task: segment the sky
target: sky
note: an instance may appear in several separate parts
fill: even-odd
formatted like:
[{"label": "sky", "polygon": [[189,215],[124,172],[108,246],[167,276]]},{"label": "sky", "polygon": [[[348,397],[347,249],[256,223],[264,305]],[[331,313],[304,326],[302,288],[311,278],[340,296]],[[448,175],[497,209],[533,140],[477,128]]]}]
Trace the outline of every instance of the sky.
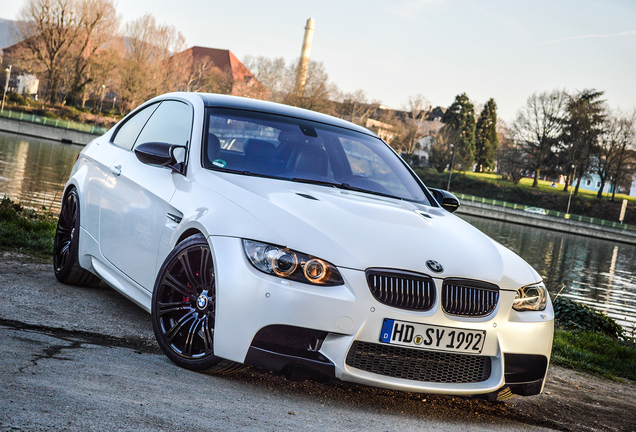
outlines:
[{"label": "sky", "polygon": [[[316,23],[310,59],[323,62],[331,80],[345,93],[363,89],[371,99],[395,109],[404,108],[410,95],[423,94],[433,106],[450,106],[457,95],[465,92],[478,107],[492,97],[497,102],[499,118],[511,123],[532,93],[562,89],[572,92],[590,89],[605,91],[604,97],[612,108],[636,110],[636,1],[632,0],[391,0],[319,0],[251,0],[119,0],[117,7],[124,23],[151,12],[160,23],[172,25],[183,34],[189,47],[196,45],[230,50],[241,60],[248,56],[283,57],[288,63],[299,58],[307,18],[314,18]],[[19,0],[0,0],[0,18],[15,19],[23,2]]]}]

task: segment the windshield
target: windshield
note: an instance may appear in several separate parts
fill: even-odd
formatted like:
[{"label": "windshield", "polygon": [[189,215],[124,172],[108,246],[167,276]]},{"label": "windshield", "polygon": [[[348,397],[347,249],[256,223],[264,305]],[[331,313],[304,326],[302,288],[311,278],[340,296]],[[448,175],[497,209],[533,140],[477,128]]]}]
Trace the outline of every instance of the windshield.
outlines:
[{"label": "windshield", "polygon": [[309,121],[281,116],[230,109],[208,108],[207,128],[203,156],[203,166],[208,169],[234,172],[242,174],[270,177],[355,190],[429,204],[426,194],[418,181],[387,145],[377,138],[346,129]]}]

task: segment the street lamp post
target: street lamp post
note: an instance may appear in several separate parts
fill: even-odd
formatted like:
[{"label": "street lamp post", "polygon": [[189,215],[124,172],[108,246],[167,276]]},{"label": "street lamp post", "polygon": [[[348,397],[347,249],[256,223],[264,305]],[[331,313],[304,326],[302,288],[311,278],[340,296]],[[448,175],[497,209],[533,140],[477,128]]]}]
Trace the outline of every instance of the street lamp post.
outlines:
[{"label": "street lamp post", "polygon": [[97,122],[97,126],[100,126],[101,118],[101,114],[104,96],[105,96],[105,85],[102,85],[101,88],[101,96],[100,101],[98,118]]},{"label": "street lamp post", "polygon": [[2,113],[4,108],[5,99],[8,88],[9,81],[12,67],[12,65],[8,65],[10,66],[6,70],[5,68],[6,76],[6,81],[5,83],[3,95],[2,102],[0,109],[0,113]]},{"label": "street lamp post", "polygon": [[447,191],[451,192],[450,191],[450,187],[453,169],[454,163],[455,152],[455,148],[453,144],[451,144],[452,152],[452,158],[450,166],[450,170],[448,182],[447,187]]},{"label": "street lamp post", "polygon": [[569,190],[569,195],[567,208],[565,218],[569,220],[569,212],[571,200],[573,183],[575,179],[576,173],[576,166],[572,165],[573,170],[572,181],[570,181]]}]

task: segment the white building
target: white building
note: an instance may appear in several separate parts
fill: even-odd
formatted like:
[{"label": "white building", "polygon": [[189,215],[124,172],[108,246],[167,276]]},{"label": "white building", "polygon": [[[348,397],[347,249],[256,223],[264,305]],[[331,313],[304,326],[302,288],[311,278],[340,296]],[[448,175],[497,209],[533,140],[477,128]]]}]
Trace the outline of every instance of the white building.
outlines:
[{"label": "white building", "polygon": [[17,77],[17,93],[21,94],[26,96],[37,95],[39,86],[39,81],[35,75],[29,74],[22,74]]}]

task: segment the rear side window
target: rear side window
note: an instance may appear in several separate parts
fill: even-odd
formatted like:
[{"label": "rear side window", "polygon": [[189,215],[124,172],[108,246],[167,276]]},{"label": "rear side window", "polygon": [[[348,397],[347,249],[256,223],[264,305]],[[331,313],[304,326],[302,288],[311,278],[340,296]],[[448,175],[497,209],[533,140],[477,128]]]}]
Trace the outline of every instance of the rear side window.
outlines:
[{"label": "rear side window", "polygon": [[192,110],[190,106],[182,102],[174,101],[163,101],[145,124],[135,143],[135,147],[140,144],[150,142],[161,142],[183,146],[187,145],[190,139],[191,126],[192,122]]},{"label": "rear side window", "polygon": [[153,104],[136,113],[121,126],[116,133],[112,143],[119,147],[123,148],[127,150],[131,150],[140,132],[150,117],[160,104]]}]

